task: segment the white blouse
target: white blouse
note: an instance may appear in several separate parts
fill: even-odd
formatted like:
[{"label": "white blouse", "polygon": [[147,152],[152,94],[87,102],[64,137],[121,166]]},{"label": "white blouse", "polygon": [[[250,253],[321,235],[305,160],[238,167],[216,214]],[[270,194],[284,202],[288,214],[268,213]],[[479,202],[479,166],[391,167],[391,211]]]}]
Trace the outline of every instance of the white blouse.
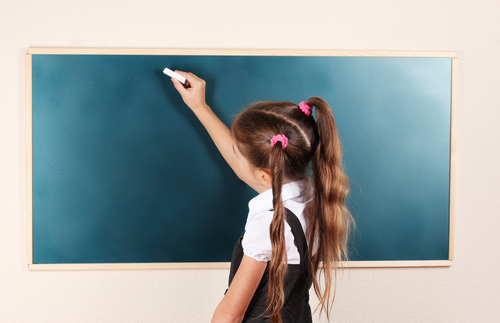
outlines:
[{"label": "white blouse", "polygon": [[[242,242],[244,254],[259,261],[267,262],[271,259],[272,249],[269,230],[273,215],[272,194],[272,190],[270,189],[250,200],[249,205],[249,212],[245,228],[245,233]],[[297,216],[301,224],[303,231],[306,232],[308,223],[306,216],[303,211],[307,203],[311,198],[309,182],[304,181],[297,181],[283,185],[282,190],[282,197],[285,209],[286,207]],[[294,238],[289,225],[285,221],[285,236],[288,264],[300,264],[300,255],[294,242]]]}]

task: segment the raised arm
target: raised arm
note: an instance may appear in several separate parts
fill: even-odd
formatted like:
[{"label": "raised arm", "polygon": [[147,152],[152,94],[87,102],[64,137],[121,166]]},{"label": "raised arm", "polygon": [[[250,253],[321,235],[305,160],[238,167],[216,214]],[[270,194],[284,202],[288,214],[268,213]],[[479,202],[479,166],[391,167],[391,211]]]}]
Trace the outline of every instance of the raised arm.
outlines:
[{"label": "raised arm", "polygon": [[229,129],[213,112],[209,106],[205,103],[205,90],[206,84],[204,80],[191,73],[176,71],[175,72],[185,77],[187,81],[187,88],[177,80],[172,77],[172,82],[186,104],[193,112],[205,128],[221,154],[225,160],[240,179],[259,192],[261,189],[248,182],[243,176],[239,167],[238,160],[233,148],[233,140]]}]

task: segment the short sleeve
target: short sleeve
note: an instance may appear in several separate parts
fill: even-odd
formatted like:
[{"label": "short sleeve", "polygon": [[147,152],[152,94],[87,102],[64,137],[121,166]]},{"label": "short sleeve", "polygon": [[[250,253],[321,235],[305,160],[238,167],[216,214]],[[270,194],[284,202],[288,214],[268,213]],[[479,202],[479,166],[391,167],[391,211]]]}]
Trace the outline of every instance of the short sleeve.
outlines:
[{"label": "short sleeve", "polygon": [[253,217],[247,221],[245,228],[245,233],[242,241],[242,245],[244,254],[261,262],[267,262],[271,260],[272,251],[272,247],[270,239],[269,227],[272,220],[273,214],[272,210],[267,212],[263,212]]}]

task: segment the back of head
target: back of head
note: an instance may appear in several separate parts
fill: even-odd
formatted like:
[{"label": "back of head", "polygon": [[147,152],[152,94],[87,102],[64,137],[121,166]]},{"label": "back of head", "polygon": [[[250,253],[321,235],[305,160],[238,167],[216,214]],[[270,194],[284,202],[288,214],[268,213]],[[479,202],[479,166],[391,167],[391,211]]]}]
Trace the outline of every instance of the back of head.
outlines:
[{"label": "back of head", "polygon": [[[239,150],[246,159],[256,168],[271,169],[271,161],[273,154],[282,153],[284,158],[283,171],[284,178],[291,181],[304,178],[307,169],[317,145],[317,128],[313,117],[305,115],[293,102],[282,102],[262,101],[250,106],[237,116],[232,125],[232,132]],[[271,144],[271,139],[278,134],[284,135],[289,141],[286,149],[275,149]]]}]

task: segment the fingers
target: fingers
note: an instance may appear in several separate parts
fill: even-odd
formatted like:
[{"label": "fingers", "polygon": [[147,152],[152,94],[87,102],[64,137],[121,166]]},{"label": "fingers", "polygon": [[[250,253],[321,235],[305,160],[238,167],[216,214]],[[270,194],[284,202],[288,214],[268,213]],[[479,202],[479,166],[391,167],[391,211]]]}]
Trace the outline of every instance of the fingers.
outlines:
[{"label": "fingers", "polygon": [[175,72],[187,79],[184,85],[179,81],[173,77],[172,80],[174,86],[181,96],[184,102],[194,111],[206,105],[205,100],[205,81],[192,73],[185,72],[176,70]]},{"label": "fingers", "polygon": [[[171,78],[172,82],[173,82],[174,86],[178,92],[182,95],[185,95],[183,94],[187,92],[186,91],[185,84],[184,86],[181,82],[174,78]],[[186,82],[187,84],[187,81]]]},{"label": "fingers", "polygon": [[186,81],[184,85],[185,88],[193,87],[204,86],[205,85],[205,81],[194,74],[189,72],[180,71],[176,70],[175,72],[182,76],[186,77]]}]

